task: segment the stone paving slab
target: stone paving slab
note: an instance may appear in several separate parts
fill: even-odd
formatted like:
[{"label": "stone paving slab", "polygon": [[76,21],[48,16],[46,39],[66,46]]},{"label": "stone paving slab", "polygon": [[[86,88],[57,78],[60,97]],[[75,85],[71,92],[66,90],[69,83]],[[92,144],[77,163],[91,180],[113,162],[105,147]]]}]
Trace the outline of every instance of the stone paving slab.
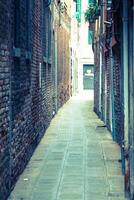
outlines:
[{"label": "stone paving slab", "polygon": [[25,170],[19,179],[9,199],[10,200],[84,200],[125,200],[124,193],[123,177],[121,173],[121,167],[118,161],[120,158],[120,150],[117,144],[112,141],[112,137],[105,127],[102,121],[100,121],[93,111],[92,99],[90,93],[85,92],[81,95],[78,95],[72,98],[59,110],[57,115],[55,116],[31,159]]}]

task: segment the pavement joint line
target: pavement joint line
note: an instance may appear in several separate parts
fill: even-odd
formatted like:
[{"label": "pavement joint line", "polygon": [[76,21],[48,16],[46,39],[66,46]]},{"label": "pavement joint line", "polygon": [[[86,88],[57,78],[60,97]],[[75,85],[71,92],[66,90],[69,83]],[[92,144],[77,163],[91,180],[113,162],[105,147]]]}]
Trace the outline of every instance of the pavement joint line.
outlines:
[{"label": "pavement joint line", "polygon": [[84,200],[86,200],[86,184],[87,170],[87,153],[88,155],[87,148],[88,140],[86,138],[87,137],[85,133],[85,144],[86,144],[85,147],[85,157],[84,170],[85,171],[84,176],[85,174],[84,179]]},{"label": "pavement joint line", "polygon": [[100,140],[100,144],[103,157],[104,163],[106,174],[106,179],[109,186],[108,189],[108,194],[110,191],[110,185],[109,181],[107,168],[106,159],[103,146]]},{"label": "pavement joint line", "polygon": [[[62,166],[62,169],[60,174],[60,180],[59,180],[59,184],[58,183],[57,192],[56,192],[56,200],[58,200],[58,195],[60,191],[60,186],[61,186],[62,178],[63,177],[63,172],[64,172],[65,164],[66,163],[66,157],[67,157],[68,149],[69,148],[69,145],[71,140],[71,133],[70,133],[70,139],[68,140],[68,142],[67,142],[67,147],[66,147],[65,155],[64,156],[63,164],[62,165],[64,165]],[[71,131],[70,131],[71,132]]]}]

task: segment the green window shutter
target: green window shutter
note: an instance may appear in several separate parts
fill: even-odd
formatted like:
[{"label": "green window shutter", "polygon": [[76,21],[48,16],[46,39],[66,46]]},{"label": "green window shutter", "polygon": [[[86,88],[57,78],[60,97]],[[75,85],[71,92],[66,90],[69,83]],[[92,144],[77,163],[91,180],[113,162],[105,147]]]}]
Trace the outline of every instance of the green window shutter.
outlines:
[{"label": "green window shutter", "polygon": [[88,3],[91,4],[95,4],[96,2],[96,0],[88,0]]},{"label": "green window shutter", "polygon": [[92,44],[92,39],[93,35],[92,31],[88,30],[88,44]]},{"label": "green window shutter", "polygon": [[76,18],[78,21],[79,23],[81,20],[81,0],[77,0],[76,5]]}]

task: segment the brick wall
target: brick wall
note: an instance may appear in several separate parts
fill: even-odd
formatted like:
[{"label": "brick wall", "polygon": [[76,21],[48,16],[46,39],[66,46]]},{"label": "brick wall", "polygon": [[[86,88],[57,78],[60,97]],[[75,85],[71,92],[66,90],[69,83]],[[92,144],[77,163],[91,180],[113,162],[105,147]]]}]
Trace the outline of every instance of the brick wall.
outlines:
[{"label": "brick wall", "polygon": [[111,86],[110,88],[111,82],[111,71],[110,66],[111,68],[110,59],[110,54],[108,50],[105,54],[105,63],[106,71],[105,73],[106,77],[107,87],[106,94],[107,92],[107,97],[106,102],[107,100],[106,115],[106,124],[109,130],[111,130],[110,123],[111,125],[110,119],[111,121],[110,114],[111,114],[110,111],[110,105],[111,107],[110,103],[111,99],[110,101],[111,95]]},{"label": "brick wall", "polygon": [[[100,40],[97,44],[97,41],[94,46],[95,60],[95,88],[94,109],[95,111],[101,118],[105,123],[108,129],[112,131],[113,131],[113,136],[114,134],[116,140],[120,145],[123,137],[123,89],[122,91],[123,86],[122,81],[122,73],[121,52],[121,33],[120,35],[115,33],[116,37],[116,38],[111,38],[111,35],[110,36],[111,31],[116,32],[122,32],[122,24],[121,20],[120,15],[116,16],[114,23],[114,28],[119,30],[114,30],[113,27],[106,27],[106,31],[101,39],[98,37],[96,40]],[[99,60],[100,50],[100,43],[102,50],[101,54],[102,66],[102,74],[100,71],[100,64],[101,64]],[[113,53],[113,57],[110,56],[111,47]],[[99,108],[99,103],[100,103],[99,99],[101,99],[100,111]],[[100,87],[100,75],[101,77],[101,90]],[[111,39],[112,39],[112,48],[110,43]],[[111,17],[110,12],[107,17]],[[112,122],[112,130],[111,129],[111,120]],[[101,96],[100,93],[100,89],[101,91]],[[117,23],[119,23],[118,27]],[[112,35],[115,37],[114,34]]]},{"label": "brick wall", "polygon": [[[31,17],[32,22],[28,25],[32,28],[29,30],[31,37],[28,39],[32,41],[32,45],[30,44],[28,49],[27,28],[27,14],[26,1],[20,1],[19,8],[20,16],[19,17],[19,21],[15,23],[16,18],[15,11],[15,4],[12,11],[12,17],[13,21],[12,25],[13,41],[13,45],[16,47],[16,51],[20,50],[20,55],[14,55],[12,58],[11,88],[12,112],[12,135],[11,158],[11,166],[12,186],[13,186],[19,174],[22,172],[31,156],[32,153],[40,138],[44,131],[43,126],[41,119],[41,111],[40,100],[41,102],[39,83],[39,65],[42,61],[41,33],[41,2],[36,0],[32,6],[28,17],[32,16]],[[26,54],[29,50],[31,57],[27,58]],[[20,33],[16,33],[15,26],[20,27],[16,30]],[[16,45],[15,40],[17,38],[19,42]]]},{"label": "brick wall", "polygon": [[[12,0],[1,0],[0,3],[0,199],[5,200],[13,188],[16,181],[28,162],[35,148],[42,137],[52,118],[53,112],[55,108],[54,93],[53,88],[55,76],[54,71],[55,64],[52,59],[52,52],[54,43],[52,35],[53,34],[52,27],[51,9],[44,4],[42,0],[36,0],[32,1],[22,0],[18,1]],[[69,99],[70,93],[70,50],[69,48],[70,32],[68,28],[66,28],[66,24],[68,24],[70,19],[67,14],[64,17],[64,27],[59,25],[57,30],[58,34],[58,94],[58,107],[60,107]]]},{"label": "brick wall", "polygon": [[7,190],[9,190],[10,184],[9,180],[10,178],[10,173],[9,169],[10,165],[10,151],[9,153],[10,146],[10,142],[9,144],[10,138],[10,122],[9,124],[10,116],[10,108],[9,104],[10,98],[10,66],[11,68],[10,61],[10,48],[11,44],[10,37],[10,21],[8,13],[10,12],[10,8],[9,5],[10,1],[6,0],[1,0],[0,3],[0,199],[4,200],[3,196],[5,197],[7,193]]},{"label": "brick wall", "polygon": [[[124,24],[123,15],[123,10],[127,12],[127,6],[124,4],[122,4],[123,1],[117,2],[119,1],[112,1],[112,7],[111,11],[115,12],[108,12],[111,10],[107,8],[107,21],[113,20],[112,26],[107,26],[104,34],[104,38],[99,37],[96,39],[100,39],[100,43],[104,48],[107,47],[107,53],[105,53],[105,62],[104,64],[105,68],[103,71],[103,78],[105,75],[105,87],[103,84],[103,89],[105,88],[106,92],[103,95],[102,99],[106,100],[105,104],[102,103],[102,115],[104,112],[104,105],[106,110],[105,114],[106,124],[109,129],[111,128],[111,122],[112,124],[112,132],[115,141],[119,143],[122,150],[122,143],[126,139],[125,146],[125,151],[121,151],[122,153],[122,168],[125,172],[125,188],[130,195],[130,199],[134,199],[134,152],[133,148],[134,144],[134,97],[134,85],[133,81],[134,79],[133,74],[134,76],[133,49],[133,28],[134,30],[133,23],[133,1],[129,0],[128,2],[128,52],[125,46],[126,55],[128,53],[128,66],[124,61],[123,55],[124,49],[124,43],[126,42],[126,38],[123,37],[123,28]],[[100,73],[99,71],[97,58],[99,54],[99,47],[96,45],[94,45],[95,49],[95,64],[96,62],[95,69],[95,94],[94,109],[98,115],[99,97],[97,93],[99,86],[99,77]],[[127,89],[127,82],[125,86],[124,77],[125,75],[127,78],[127,74],[125,74],[124,68],[128,67],[128,109],[129,116],[128,123],[129,131],[127,136],[124,131],[124,113],[125,115],[124,96],[127,94],[124,94],[124,87]],[[102,21],[103,26],[106,26],[103,18]],[[125,170],[124,168],[124,159],[125,161]]]},{"label": "brick wall", "polygon": [[70,23],[70,19],[66,13],[63,13],[63,19],[57,30],[58,34],[58,71],[58,108],[60,107],[69,99],[71,92],[70,82],[71,78],[70,71],[71,71],[70,54],[70,29],[69,27]]},{"label": "brick wall", "polygon": [[100,90],[99,92],[100,82],[100,60],[99,53],[100,55],[99,51],[100,53],[99,48],[99,40],[98,42],[96,41],[94,45],[94,66],[95,64],[94,73],[94,110],[99,117],[100,115],[99,105],[99,101],[100,95],[99,97]]},{"label": "brick wall", "polygon": [[122,137],[123,131],[123,116],[122,107],[123,103],[122,96],[121,74],[121,59],[120,50],[120,46],[119,45],[115,47],[114,46],[113,53],[113,78],[114,86],[113,84],[114,94],[114,111],[115,121],[115,125],[114,130],[115,128],[115,136],[118,143],[121,144],[123,136]]},{"label": "brick wall", "polygon": [[[21,0],[19,5],[16,0],[1,0],[0,3],[0,199],[5,200],[9,194],[20,174],[24,169],[32,154],[35,148],[39,142],[50,122],[52,118],[54,101],[53,103],[53,82],[52,75],[54,64],[52,61],[51,52],[51,47],[52,43],[51,38],[52,34],[51,19],[51,12],[49,7],[45,8],[43,6],[43,0],[37,0],[31,1]],[[70,61],[69,52],[69,41],[70,33],[62,27],[62,30],[59,34],[61,38],[59,49],[59,59],[58,72],[62,72],[58,76],[59,108],[69,99],[70,91],[69,72],[70,68],[69,59]],[[45,15],[46,11],[49,13],[50,21],[48,19]],[[47,23],[45,29],[42,28],[43,23]]]},{"label": "brick wall", "polygon": [[129,34],[128,43],[129,43],[128,47],[129,59],[129,145],[130,143],[129,155],[130,173],[130,182],[128,183],[130,188],[130,193],[131,199],[134,199],[134,34],[133,36],[134,28],[134,13],[132,7],[133,9],[133,2],[134,1],[130,0],[128,2],[128,6],[129,22],[128,20]]},{"label": "brick wall", "polygon": [[102,54],[101,52],[102,56],[102,64],[101,68],[102,67],[101,82],[102,86],[101,87],[101,118],[106,124],[106,107],[107,99],[106,101],[107,97],[107,82],[106,69],[105,60],[105,56],[104,49],[102,49]]}]

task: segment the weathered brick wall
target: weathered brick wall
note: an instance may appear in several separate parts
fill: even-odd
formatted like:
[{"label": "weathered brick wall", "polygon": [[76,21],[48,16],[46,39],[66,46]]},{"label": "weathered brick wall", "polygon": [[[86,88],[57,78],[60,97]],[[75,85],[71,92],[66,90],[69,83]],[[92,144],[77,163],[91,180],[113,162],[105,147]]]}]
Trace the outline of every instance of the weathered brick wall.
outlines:
[{"label": "weathered brick wall", "polygon": [[122,98],[121,93],[122,95],[121,87],[122,89],[121,82],[121,57],[120,53],[119,44],[117,48],[116,46],[113,50],[113,79],[114,99],[114,108],[115,124],[115,133],[116,139],[119,144],[121,144],[122,140],[123,128],[123,119],[122,104],[123,106]]},{"label": "weathered brick wall", "polygon": [[[123,6],[125,5],[125,10],[127,7],[121,0],[117,7],[117,1],[112,1],[112,11],[114,10],[116,11],[108,14],[110,21],[113,17],[113,22],[111,27],[107,27],[105,34],[105,43],[103,43],[103,38],[100,42],[104,44],[102,46],[106,45],[108,51],[105,55],[105,62],[104,64],[106,68],[103,72],[105,77],[106,89],[106,94],[105,98],[107,102],[106,110],[106,124],[109,129],[111,128],[111,121],[112,123],[112,132],[115,140],[119,143],[122,149],[122,142],[126,139],[127,135],[124,136],[124,94],[124,89],[125,85],[124,80],[124,76],[127,76],[123,70],[124,66],[124,60],[123,55],[124,49],[124,43],[127,44],[126,40],[123,36],[123,28],[124,22],[123,17]],[[128,54],[128,85],[129,83],[128,92],[128,108],[129,115],[128,124],[129,130],[128,137],[126,142],[126,146],[125,146],[127,150],[124,154],[126,153],[127,155],[125,159],[125,186],[127,186],[127,190],[129,190],[130,195],[130,199],[134,199],[134,152],[133,148],[134,144],[134,97],[134,85],[133,81],[134,75],[133,48],[133,40],[134,42],[133,33],[133,18],[134,20],[133,13],[133,2],[134,1],[130,0],[128,2],[128,52],[125,53]],[[94,109],[98,114],[98,93],[97,95],[98,87],[99,71],[96,63],[95,74],[95,92]],[[95,48],[95,60],[97,64],[97,53],[100,54],[97,50],[97,45]],[[122,159],[124,159],[125,155],[122,155]],[[102,112],[104,106],[102,103]],[[112,53],[110,57],[109,53]],[[125,50],[127,51],[127,47]],[[129,144],[128,146],[127,141]]]},{"label": "weathered brick wall", "polygon": [[4,200],[3,196],[4,197],[5,197],[10,186],[10,173],[9,169],[10,163],[10,151],[9,153],[10,146],[9,142],[10,138],[10,122],[9,124],[10,116],[10,109],[9,105],[10,97],[10,66],[11,68],[10,61],[10,45],[11,47],[10,40],[10,19],[8,14],[10,13],[10,1],[6,0],[1,0],[0,3],[0,199]]},{"label": "weathered brick wall", "polygon": [[105,62],[106,72],[105,70],[106,77],[107,87],[106,94],[107,92],[107,97],[106,102],[107,100],[106,115],[106,124],[109,130],[111,129],[110,124],[111,124],[110,119],[111,121],[110,117],[110,113],[111,115],[110,110],[110,105],[111,107],[110,103],[111,99],[110,101],[111,93],[111,86],[110,88],[111,82],[111,71],[110,67],[111,69],[110,58],[110,54],[108,50],[105,55]]},{"label": "weathered brick wall", "polygon": [[[71,24],[70,13],[70,6],[71,2],[70,1],[63,3],[63,6],[65,6],[63,10],[61,10],[60,9],[60,1],[56,1],[54,5],[55,12],[54,24],[53,22],[54,27],[54,31],[53,33],[54,39],[56,39],[56,41],[54,41],[54,45],[56,49],[53,50],[53,58],[55,66],[57,63],[57,75],[56,73],[57,79],[57,89],[56,87],[57,93],[57,97],[54,97],[54,99],[57,98],[57,107],[59,108],[70,98],[71,92],[71,63],[70,44],[71,29],[70,24]],[[57,58],[55,61],[55,54],[57,54]],[[53,70],[55,67],[54,65],[54,67]],[[66,7],[65,5],[66,3]],[[55,37],[56,34],[56,38]]]},{"label": "weathered brick wall", "polygon": [[129,36],[128,43],[129,43],[128,47],[129,47],[128,51],[129,55],[129,145],[130,143],[129,155],[130,173],[130,180],[129,184],[130,188],[130,193],[131,199],[134,199],[134,147],[133,149],[134,145],[134,34],[133,36],[134,28],[134,13],[132,7],[133,9],[133,2],[134,1],[130,0],[128,2],[128,6],[129,22],[128,20]]},{"label": "weathered brick wall", "polygon": [[[51,20],[51,10],[49,7],[45,7],[42,0],[36,0],[32,1],[22,0],[18,1],[12,0],[1,0],[0,3],[0,199],[5,200],[13,188],[16,181],[28,162],[35,148],[39,142],[50,122],[52,118],[54,105],[53,96],[53,76],[54,62],[52,62],[52,50],[51,46],[54,42],[52,44],[52,33],[53,35]],[[70,29],[66,27],[66,23],[69,24],[69,18],[66,13],[64,26],[59,26],[55,29],[58,33],[58,94],[58,107],[60,107],[69,99],[70,93],[70,49],[69,45],[70,35]]]},{"label": "weathered brick wall", "polygon": [[95,64],[94,71],[94,110],[98,116],[100,116],[99,105],[99,94],[100,78],[100,62],[99,53],[100,55],[99,51],[100,53],[99,48],[99,42],[96,42],[94,45],[94,66]]},{"label": "weathered brick wall", "polygon": [[58,107],[60,107],[69,99],[71,91],[70,86],[70,78],[71,80],[70,71],[70,48],[69,44],[70,38],[70,31],[66,28],[61,25],[58,30]]},{"label": "weathered brick wall", "polygon": [[[23,170],[26,164],[30,157],[28,153],[30,146],[31,140],[30,142],[31,136],[30,137],[28,136],[32,133],[31,130],[33,130],[32,122],[31,109],[31,101],[30,92],[31,78],[30,76],[31,72],[31,60],[26,60],[26,58],[25,53],[27,49],[26,30],[27,32],[26,21],[26,1],[20,1],[20,5],[16,8],[15,5],[14,1],[12,1],[12,47],[14,46],[20,50],[20,55],[16,56],[16,55],[12,56],[12,60],[11,81],[11,90],[12,112],[12,137],[11,157],[12,185],[13,185],[15,181],[16,181],[18,176]],[[18,10],[19,8],[19,21],[16,22],[16,16],[15,14],[17,8]],[[17,30],[15,30],[16,25],[17,26]],[[18,42],[14,41],[16,40],[20,42]]]},{"label": "weathered brick wall", "polygon": [[[47,33],[42,31],[42,27],[43,13],[42,0],[34,0],[27,11],[27,1],[20,0],[19,13],[19,21],[16,21],[15,8],[15,1],[3,0],[0,3],[0,199],[5,200],[9,194],[10,191],[13,187],[19,175],[24,169],[34,150],[52,119],[53,105],[52,99],[53,95],[52,72],[52,62],[47,60],[46,67],[45,84],[43,84],[44,79],[43,70],[43,63],[44,49],[42,45],[43,38],[42,35]],[[15,36],[16,32],[15,25],[17,28],[17,40]],[[27,25],[27,13],[29,10],[28,21]],[[50,43],[45,50],[48,52],[48,46],[52,44]],[[27,35],[28,31],[30,35]],[[49,29],[51,28],[51,23]]]},{"label": "weathered brick wall", "polygon": [[[99,59],[100,51],[99,43],[95,43],[94,50],[95,48],[94,54],[95,52],[95,88],[94,109],[95,111],[101,118],[106,124],[109,130],[111,129],[111,120],[112,122],[112,127],[113,135],[115,135],[115,138],[119,144],[121,144],[123,131],[123,100],[123,89],[122,91],[123,86],[121,81],[123,77],[122,76],[122,71],[121,73],[122,68],[121,63],[121,35],[114,34],[116,35],[116,37],[114,43],[112,43],[113,47],[111,47],[110,41],[112,40],[113,42],[113,38],[111,38],[110,32],[111,30],[107,26],[107,30],[104,36],[100,42],[102,44],[103,44],[101,56],[102,62],[101,86],[101,96],[99,91],[100,83],[100,73],[99,69],[100,63]],[[120,18],[120,16],[115,16],[120,19],[118,19],[115,23],[120,22],[118,26],[118,32],[122,33],[122,26]],[[101,98],[101,115],[99,112],[99,98]],[[113,57],[110,56],[110,48],[112,48],[113,54]],[[115,24],[116,29],[117,28],[117,24]],[[113,74],[111,76],[111,70]],[[110,94],[112,90],[113,94]]]}]

